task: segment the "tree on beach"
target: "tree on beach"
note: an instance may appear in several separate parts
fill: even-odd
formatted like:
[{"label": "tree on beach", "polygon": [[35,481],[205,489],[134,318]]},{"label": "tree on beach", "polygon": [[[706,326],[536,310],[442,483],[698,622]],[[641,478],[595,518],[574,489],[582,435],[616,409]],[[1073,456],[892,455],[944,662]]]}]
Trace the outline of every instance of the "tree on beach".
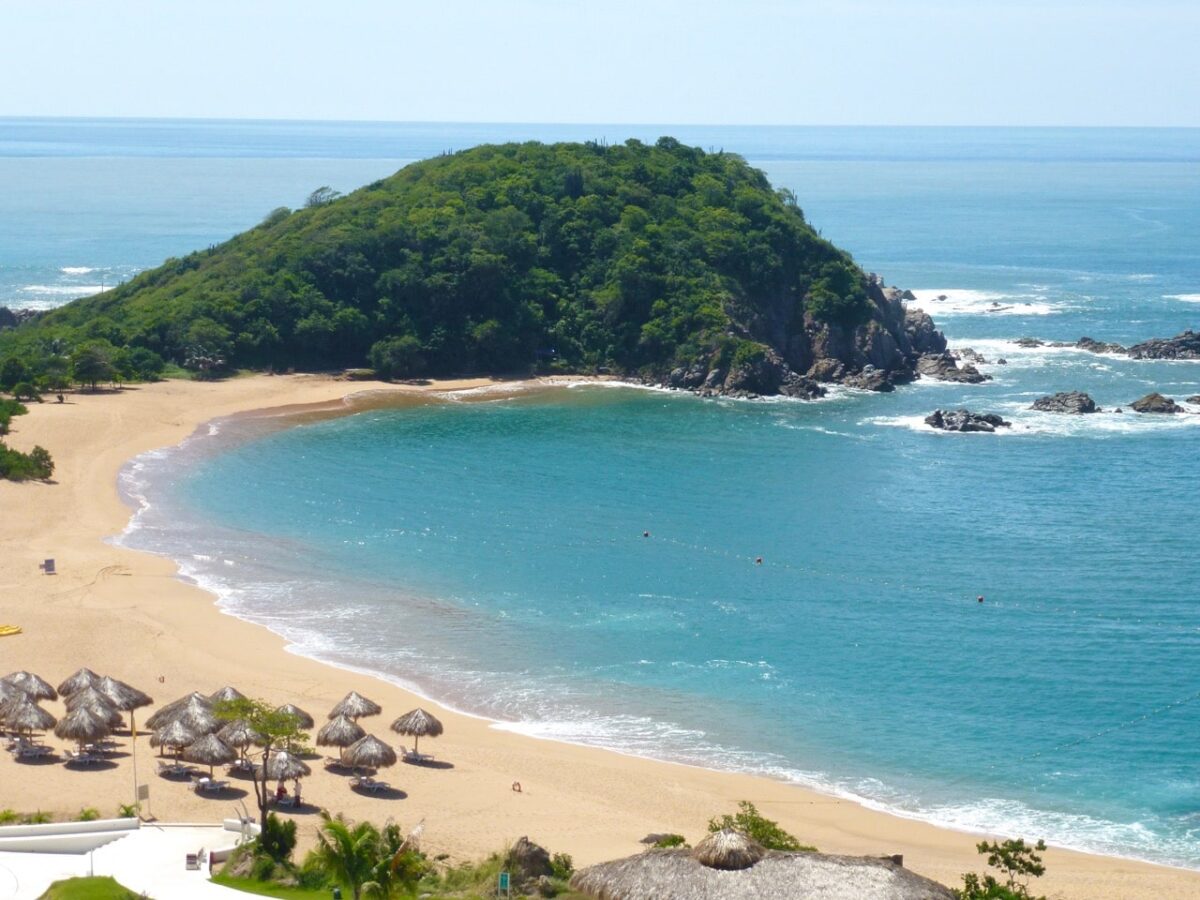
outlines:
[{"label": "tree on beach", "polygon": [[350,890],[354,900],[359,900],[365,892],[369,895],[382,893],[382,887],[376,878],[380,855],[381,836],[377,828],[369,822],[362,822],[352,825],[340,816],[334,817],[322,810],[322,823],[317,833],[317,846],[313,852],[317,865],[332,879]]},{"label": "tree on beach", "polygon": [[308,735],[302,731],[296,715],[281,711],[262,700],[242,698],[218,701],[213,707],[213,714],[219,721],[228,722],[242,720],[254,731],[261,735],[261,766],[255,769],[252,776],[261,823],[266,823],[273,794],[269,788],[272,756],[297,743],[307,743]]},{"label": "tree on beach", "polygon": [[978,853],[987,855],[988,865],[1001,871],[1006,878],[1003,883],[990,874],[980,876],[974,873],[963,874],[964,887],[954,892],[962,900],[1046,900],[1046,897],[1036,897],[1029,892],[1028,879],[1043,876],[1045,869],[1040,853],[1046,850],[1045,842],[1040,840],[1034,845],[1027,845],[1023,839],[1000,842],[980,842],[977,846]]},{"label": "tree on beach", "polygon": [[77,382],[89,385],[94,392],[100,382],[113,380],[117,373],[112,358],[111,346],[100,342],[89,342],[79,347],[72,355],[70,361],[72,375]]}]

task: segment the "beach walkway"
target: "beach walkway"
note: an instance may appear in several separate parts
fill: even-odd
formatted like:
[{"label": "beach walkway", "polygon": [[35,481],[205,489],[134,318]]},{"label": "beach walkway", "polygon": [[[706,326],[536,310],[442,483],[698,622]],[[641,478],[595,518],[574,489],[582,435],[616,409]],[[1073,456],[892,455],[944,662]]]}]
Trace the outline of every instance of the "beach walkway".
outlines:
[{"label": "beach walkway", "polygon": [[89,862],[89,854],[65,854],[0,852],[0,900],[37,900],[54,881],[88,875],[111,876],[130,890],[153,897],[175,900],[203,900],[244,896],[239,892],[210,882],[207,863],[196,870],[186,870],[185,857],[203,848],[207,851],[226,849],[235,845],[238,835],[219,826],[143,824],[140,829],[93,851]]}]

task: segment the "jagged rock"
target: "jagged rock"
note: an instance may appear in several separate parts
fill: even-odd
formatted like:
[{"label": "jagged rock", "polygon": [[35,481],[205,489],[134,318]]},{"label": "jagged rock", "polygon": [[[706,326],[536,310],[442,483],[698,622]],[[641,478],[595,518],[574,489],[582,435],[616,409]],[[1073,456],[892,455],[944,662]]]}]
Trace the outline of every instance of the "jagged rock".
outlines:
[{"label": "jagged rock", "polygon": [[947,352],[938,354],[925,354],[916,360],[916,370],[919,375],[937,380],[964,383],[979,383],[991,380],[991,376],[982,374],[972,365],[968,364],[960,368],[952,357]]},{"label": "jagged rock", "polygon": [[826,395],[826,390],[819,384],[811,379],[793,373],[780,387],[779,393],[790,397],[806,399],[816,399]]},{"label": "jagged rock", "polygon": [[808,377],[819,382],[832,382],[839,381],[845,377],[845,367],[837,359],[819,359],[808,372]]},{"label": "jagged rock", "polygon": [[996,360],[995,365],[1008,365],[1008,362],[1006,358],[1001,357]]},{"label": "jagged rock", "polygon": [[514,886],[523,886],[542,877],[553,875],[549,852],[526,837],[522,836],[510,849],[506,859],[506,865],[512,875]]},{"label": "jagged rock", "polygon": [[904,289],[900,295],[900,299],[904,301],[916,301],[916,297],[910,289]]},{"label": "jagged rock", "polygon": [[872,367],[868,367],[861,372],[845,377],[842,383],[848,387],[880,392],[889,392],[894,390],[894,385],[887,372]]},{"label": "jagged rock", "polygon": [[1188,330],[1172,338],[1147,340],[1128,348],[1128,355],[1134,359],[1180,359],[1193,360],[1200,359],[1200,333]]},{"label": "jagged rock", "polygon": [[1200,404],[1200,395],[1195,395],[1187,398],[1185,402],[1192,404]]},{"label": "jagged rock", "polygon": [[905,315],[904,330],[915,354],[938,353],[944,352],[946,348],[946,341],[944,336],[936,327],[932,318],[922,310],[907,310]]},{"label": "jagged rock", "polygon": [[715,391],[725,382],[727,373],[723,370],[719,369],[713,369],[707,373],[702,386],[706,389],[711,391]]},{"label": "jagged rock", "polygon": [[970,363],[979,364],[987,364],[986,358],[972,348],[968,347],[952,352],[952,356],[957,360],[964,360]]},{"label": "jagged rock", "polygon": [[1119,344],[1098,341],[1086,336],[1080,338],[1074,346],[1080,349],[1096,353],[1119,354],[1123,354],[1127,352],[1126,348]]},{"label": "jagged rock", "polygon": [[1015,345],[1025,348],[1035,348],[1044,346],[1045,342],[1039,339],[1028,337],[1023,337],[1015,341]]},{"label": "jagged rock", "polygon": [[1086,393],[1075,391],[1061,392],[1039,398],[1032,404],[1031,409],[1047,412],[1070,414],[1086,414],[1100,411],[1091,397]]},{"label": "jagged rock", "polygon": [[992,433],[999,427],[1011,427],[1011,423],[994,414],[977,414],[964,409],[945,411],[938,409],[924,419],[926,424],[936,429],[959,432],[977,432]]},{"label": "jagged rock", "polygon": [[1171,414],[1185,412],[1173,399],[1166,397],[1159,393],[1155,392],[1145,396],[1130,404],[1131,408],[1136,412],[1143,413]]}]

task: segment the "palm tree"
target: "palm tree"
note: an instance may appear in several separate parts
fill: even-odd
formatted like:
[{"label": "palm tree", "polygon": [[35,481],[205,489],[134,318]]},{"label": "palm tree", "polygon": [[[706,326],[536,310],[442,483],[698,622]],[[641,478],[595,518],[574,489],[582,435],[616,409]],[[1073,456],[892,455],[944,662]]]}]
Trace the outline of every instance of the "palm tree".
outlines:
[{"label": "palm tree", "polygon": [[365,896],[384,896],[383,887],[374,879],[376,867],[380,860],[381,844],[379,831],[370,822],[361,822],[352,826],[340,815],[333,817],[326,811],[321,811],[322,824],[317,833],[318,843],[315,852],[319,865],[326,874],[350,890],[355,900]]}]

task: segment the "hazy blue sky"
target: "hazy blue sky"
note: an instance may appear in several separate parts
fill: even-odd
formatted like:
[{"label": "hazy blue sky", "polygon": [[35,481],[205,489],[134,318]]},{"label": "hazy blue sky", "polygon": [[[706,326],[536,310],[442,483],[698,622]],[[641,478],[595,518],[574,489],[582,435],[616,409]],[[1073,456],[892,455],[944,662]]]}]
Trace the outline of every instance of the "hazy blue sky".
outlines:
[{"label": "hazy blue sky", "polygon": [[1033,124],[1200,125],[1200,2],[1192,0],[748,0],[737,2],[654,0],[463,0],[306,2],[302,0],[1,0],[0,115],[177,116],[461,121],[812,124]]}]

